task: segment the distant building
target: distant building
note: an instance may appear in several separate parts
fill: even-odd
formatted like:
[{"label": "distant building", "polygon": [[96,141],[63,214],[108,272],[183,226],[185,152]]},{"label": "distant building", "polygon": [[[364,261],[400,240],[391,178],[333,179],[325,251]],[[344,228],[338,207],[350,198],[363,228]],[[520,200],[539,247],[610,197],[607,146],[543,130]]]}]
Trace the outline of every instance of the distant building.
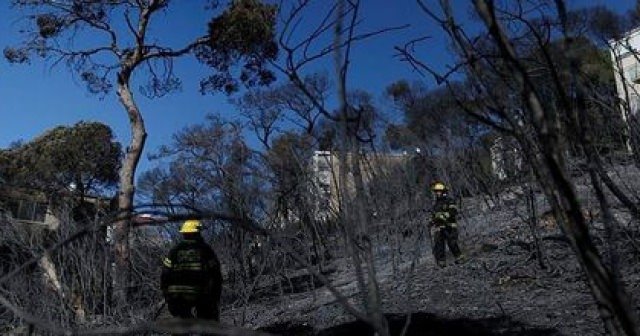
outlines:
[{"label": "distant building", "polygon": [[627,127],[626,133],[627,137],[626,145],[628,152],[632,151],[630,135],[631,120],[637,118],[638,111],[640,107],[640,62],[638,61],[640,46],[640,27],[626,33],[619,39],[609,41],[610,51],[613,66],[617,92],[621,103],[620,107],[622,119]]},{"label": "distant building", "polygon": [[329,151],[315,151],[312,160],[312,172],[314,178],[312,182],[312,192],[316,198],[316,207],[315,212],[322,218],[328,218],[336,211],[337,199],[335,199],[338,191],[335,181],[336,180],[335,173],[337,170],[337,158]]},{"label": "distant building", "polygon": [[4,203],[5,210],[5,214],[18,221],[28,224],[40,225],[52,230],[58,229],[59,219],[53,214],[54,210],[50,206],[50,202],[42,195],[35,195],[32,193],[23,193],[15,190],[10,193]]},{"label": "distant building", "polygon": [[[337,212],[339,204],[339,197],[342,187],[342,183],[346,183],[347,196],[354,196],[356,189],[351,171],[346,176],[346,181],[341,181],[340,166],[337,153],[329,151],[315,151],[312,160],[312,170],[313,178],[311,191],[315,198],[315,212],[318,217],[324,219],[333,217]],[[381,153],[369,153],[362,156],[362,164],[360,165],[365,189],[368,189],[369,182],[380,172],[388,172],[395,167],[401,167],[406,164],[412,156],[406,153],[401,154]],[[349,164],[354,157],[352,154],[347,154],[347,164]]]},{"label": "distant building", "polygon": [[523,158],[522,153],[515,139],[499,135],[492,137],[490,144],[491,169],[494,175],[500,180],[504,180],[518,175],[523,170]]},{"label": "distant building", "polygon": [[[26,224],[36,225],[51,230],[55,230],[60,226],[62,215],[77,219],[96,219],[108,213],[112,206],[110,198],[91,196],[84,196],[82,202],[74,201],[74,196],[61,194],[54,198],[48,196],[43,192],[35,190],[23,188],[16,188],[0,187],[0,192],[2,196],[1,202],[5,214],[17,221]],[[78,203],[68,208],[65,201],[74,202]]]}]

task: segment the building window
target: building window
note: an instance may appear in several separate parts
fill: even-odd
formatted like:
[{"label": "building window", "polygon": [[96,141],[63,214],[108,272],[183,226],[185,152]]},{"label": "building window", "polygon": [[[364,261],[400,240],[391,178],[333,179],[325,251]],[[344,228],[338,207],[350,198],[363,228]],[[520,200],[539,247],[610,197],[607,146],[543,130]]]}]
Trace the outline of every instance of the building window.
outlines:
[{"label": "building window", "polygon": [[27,221],[38,222],[45,222],[45,218],[48,207],[46,203],[39,202],[28,200],[15,200],[9,205],[9,209],[15,219]]},{"label": "building window", "polygon": [[632,65],[628,66],[624,71],[625,80],[629,82],[634,82],[634,83],[638,82],[639,79],[640,81],[640,69],[637,63]]}]

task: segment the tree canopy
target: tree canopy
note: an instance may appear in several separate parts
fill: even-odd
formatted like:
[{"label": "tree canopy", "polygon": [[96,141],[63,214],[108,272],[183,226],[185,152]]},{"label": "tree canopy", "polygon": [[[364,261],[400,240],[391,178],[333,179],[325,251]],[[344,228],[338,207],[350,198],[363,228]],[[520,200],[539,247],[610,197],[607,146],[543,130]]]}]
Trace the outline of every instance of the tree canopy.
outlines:
[{"label": "tree canopy", "polygon": [[116,186],[122,153],[121,145],[114,140],[113,132],[110,127],[98,122],[87,122],[81,121],[72,126],[59,126],[47,131],[38,137],[30,141],[0,152],[1,166],[1,173],[12,185],[37,189],[50,193],[65,191],[71,191],[81,196],[91,192],[101,192]]}]

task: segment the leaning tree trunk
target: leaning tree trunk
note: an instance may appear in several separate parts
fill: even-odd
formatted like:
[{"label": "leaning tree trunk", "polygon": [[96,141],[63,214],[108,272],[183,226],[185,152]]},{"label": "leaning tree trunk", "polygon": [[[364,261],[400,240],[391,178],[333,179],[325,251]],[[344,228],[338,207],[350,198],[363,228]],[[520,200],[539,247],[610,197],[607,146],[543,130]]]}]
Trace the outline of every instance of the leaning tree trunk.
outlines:
[{"label": "leaning tree trunk", "polygon": [[130,278],[130,261],[129,242],[130,216],[133,208],[134,180],[135,173],[147,136],[142,116],[135,102],[129,85],[132,69],[125,67],[118,75],[117,93],[121,103],[125,108],[130,122],[131,134],[131,139],[126,151],[122,166],[120,171],[118,201],[119,219],[114,225],[114,251],[115,261],[114,280],[115,284],[114,293],[115,299],[118,305],[125,305],[127,301],[127,289]]},{"label": "leaning tree trunk", "polygon": [[86,314],[86,310],[80,296],[74,294],[67,287],[63,285],[58,271],[54,263],[51,259],[51,253],[46,253],[39,259],[38,264],[42,272],[45,286],[57,294],[63,304],[69,307],[73,310],[74,317],[76,322],[81,323],[85,322]]}]

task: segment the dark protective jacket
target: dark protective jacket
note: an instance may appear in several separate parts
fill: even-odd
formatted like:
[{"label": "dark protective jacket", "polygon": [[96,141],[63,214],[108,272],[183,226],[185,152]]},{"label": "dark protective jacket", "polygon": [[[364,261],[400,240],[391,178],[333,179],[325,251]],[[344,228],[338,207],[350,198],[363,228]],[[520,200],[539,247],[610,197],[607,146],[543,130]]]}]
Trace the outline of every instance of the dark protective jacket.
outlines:
[{"label": "dark protective jacket", "polygon": [[219,297],[222,283],[222,278],[219,260],[210,246],[205,243],[201,236],[196,235],[186,238],[171,249],[168,255],[164,260],[161,278],[161,288],[164,295],[167,300],[178,299],[184,301],[196,301],[205,298]]},{"label": "dark protective jacket", "polygon": [[445,194],[446,195],[436,198],[436,200],[432,210],[431,225],[439,227],[446,226],[457,227],[457,219],[458,209],[456,204],[454,200]]}]

